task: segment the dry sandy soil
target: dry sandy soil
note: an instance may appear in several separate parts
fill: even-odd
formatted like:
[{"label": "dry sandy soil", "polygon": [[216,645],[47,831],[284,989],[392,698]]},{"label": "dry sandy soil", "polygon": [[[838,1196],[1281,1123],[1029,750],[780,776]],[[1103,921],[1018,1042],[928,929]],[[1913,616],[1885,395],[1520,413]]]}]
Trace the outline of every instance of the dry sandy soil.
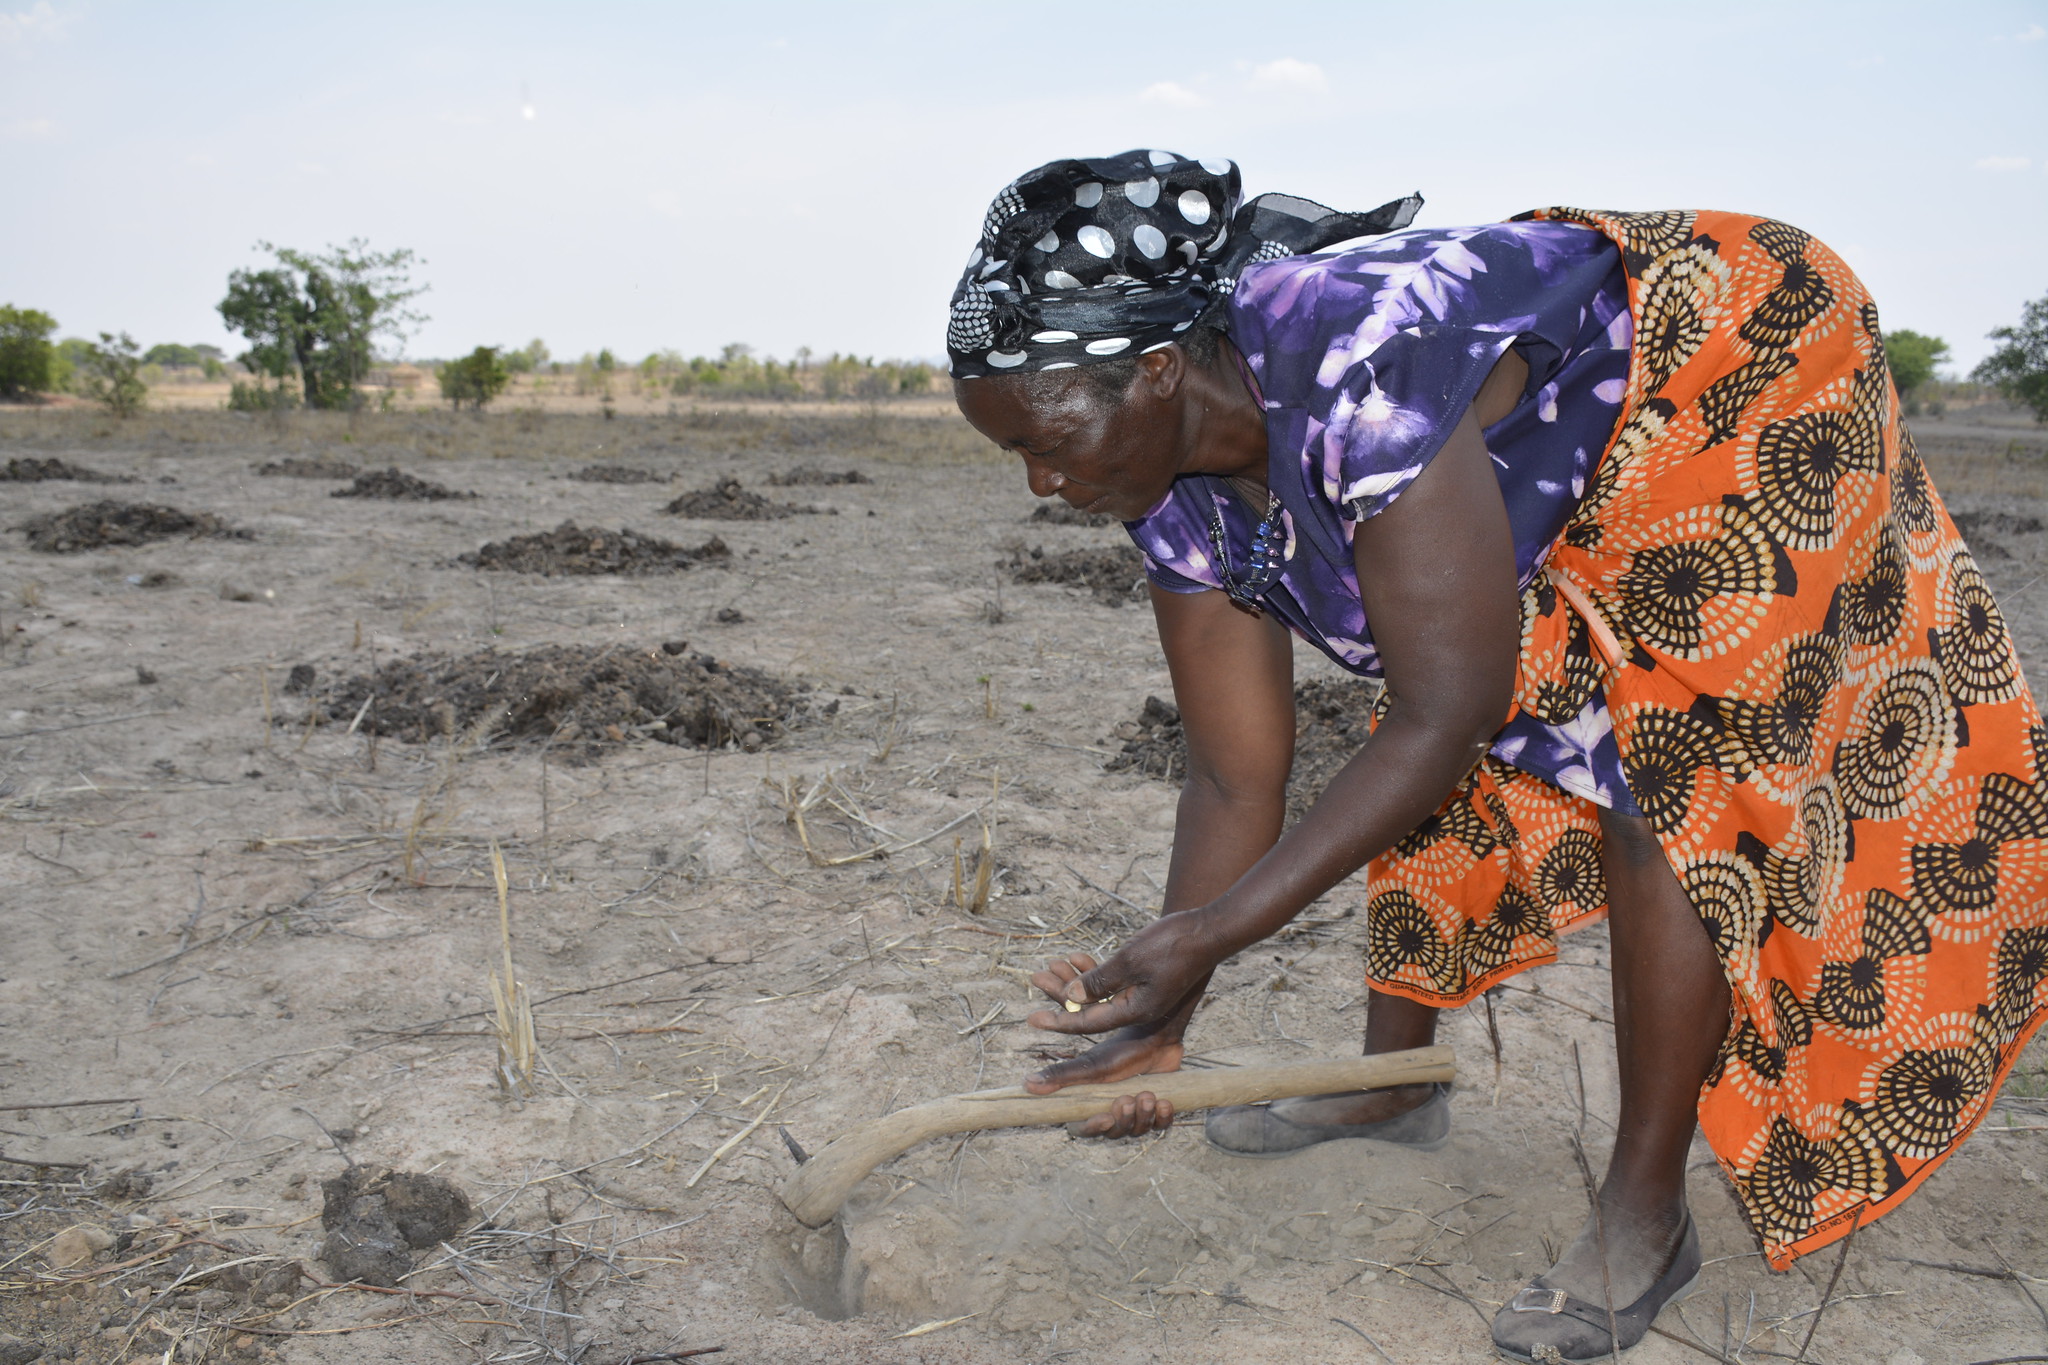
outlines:
[{"label": "dry sandy soil", "polygon": [[[69,1361],[656,1361],[719,1345],[722,1360],[790,1362],[1488,1361],[1487,1317],[1579,1226],[1586,1202],[1570,1152],[1581,1058],[1595,1158],[1615,1103],[1602,930],[1497,993],[1498,1067],[1480,1008],[1446,1021],[1464,1069],[1451,1143],[1435,1153],[1336,1143],[1275,1164],[1225,1159],[1192,1128],[1113,1147],[1036,1129],[927,1144],[863,1183],[844,1219],[863,1312],[832,1321],[797,1303],[777,1189],[803,1149],[897,1106],[1016,1079],[1039,1055],[1024,973],[1051,950],[1104,949],[1139,922],[1164,876],[1175,791],[1159,780],[1103,769],[1120,727],[1169,683],[1144,609],[997,574],[1017,549],[1113,545],[1118,530],[1036,524],[1018,473],[942,412],[332,418],[163,412],[120,425],[78,409],[0,413],[0,457],[63,458],[140,484],[0,483],[6,525],[111,496],[211,514],[250,534],[55,555],[0,535],[0,1329]],[[1990,1122],[1903,1211],[1782,1275],[1767,1271],[1703,1147],[1692,1193],[1710,1263],[1702,1289],[1629,1359],[1947,1363],[2048,1355],[2048,1049],[2032,1050]],[[573,646],[653,656],[678,639],[692,652],[808,684],[787,729],[706,753],[632,727],[540,743],[464,729],[417,743],[325,715],[322,690],[404,657]],[[1343,887],[1282,938],[1225,967],[1191,1037],[1202,1065],[1352,1054],[1362,1022],[1357,886]],[[1918,424],[1939,484],[1975,533],[2037,683],[2048,673],[2047,434],[2006,412]],[[476,1207],[471,1226],[414,1256],[413,1296],[323,1287],[319,1186],[350,1161],[454,1178]],[[455,556],[568,521],[699,546],[715,533],[731,550],[674,575],[547,577],[458,567]],[[711,524],[661,515],[675,493],[736,475],[752,489],[796,464],[861,467],[872,484],[801,490],[829,514]],[[532,1002],[540,1058],[531,1098],[501,1094],[487,1002],[501,947],[490,843],[509,867],[511,950]],[[254,475],[256,464],[289,457],[398,468],[479,497],[442,503],[330,498],[340,482]],[[955,839],[971,858],[991,828],[993,896],[978,915],[955,902]],[[569,481],[589,462],[652,468],[658,484]],[[109,1247],[53,1238],[82,1222],[116,1235]],[[809,858],[786,814],[808,796]]]}]

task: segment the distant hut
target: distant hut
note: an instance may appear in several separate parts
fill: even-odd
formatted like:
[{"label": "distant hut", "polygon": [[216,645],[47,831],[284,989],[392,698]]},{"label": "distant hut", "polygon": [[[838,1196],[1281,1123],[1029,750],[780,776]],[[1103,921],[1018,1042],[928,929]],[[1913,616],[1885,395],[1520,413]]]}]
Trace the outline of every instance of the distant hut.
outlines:
[{"label": "distant hut", "polygon": [[429,377],[427,372],[419,367],[408,363],[402,363],[369,372],[367,379],[371,385],[409,392],[418,390],[426,383]]}]

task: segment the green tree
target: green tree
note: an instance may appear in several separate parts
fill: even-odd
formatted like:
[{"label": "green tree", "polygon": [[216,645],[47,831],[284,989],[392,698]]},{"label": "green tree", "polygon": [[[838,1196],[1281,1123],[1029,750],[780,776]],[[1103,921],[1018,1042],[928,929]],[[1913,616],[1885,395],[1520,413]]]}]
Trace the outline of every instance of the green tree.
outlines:
[{"label": "green tree", "polygon": [[595,359],[595,368],[599,373],[610,374],[616,367],[616,358],[609,348],[602,348]]},{"label": "green tree", "polygon": [[2048,295],[2025,305],[2019,326],[1994,329],[1988,337],[2003,344],[1972,371],[1972,379],[1995,386],[2002,394],[2029,407],[2038,422],[2048,422]]},{"label": "green tree", "polygon": [[199,348],[176,343],[160,343],[151,347],[142,356],[143,363],[172,367],[199,368],[203,363],[203,355]]},{"label": "green tree", "polygon": [[101,332],[99,344],[90,347],[80,368],[81,389],[85,397],[105,405],[113,415],[126,419],[142,409],[147,396],[147,386],[139,375],[145,362],[134,339],[124,332],[117,335]]},{"label": "green tree", "polygon": [[20,309],[8,304],[0,307],[0,399],[22,400],[54,388],[53,349],[48,337],[57,324],[50,315],[33,309]]},{"label": "green tree", "polygon": [[1902,399],[1933,378],[1938,367],[1948,359],[1949,348],[1945,340],[1904,329],[1884,332],[1885,354],[1895,387]]},{"label": "green tree", "polygon": [[66,338],[56,343],[52,358],[52,389],[61,392],[76,392],[77,377],[90,357],[94,344],[82,338]]},{"label": "green tree", "polygon": [[508,369],[497,348],[480,346],[468,356],[445,363],[440,367],[438,378],[442,395],[458,410],[466,400],[473,409],[479,410],[503,391],[511,381]]},{"label": "green tree", "polygon": [[533,373],[548,363],[550,352],[541,338],[535,338],[523,348],[507,351],[503,357],[507,370],[514,374]]},{"label": "green tree", "polygon": [[373,360],[373,346],[379,337],[399,338],[425,318],[408,306],[426,288],[412,286],[409,272],[419,262],[409,249],[375,253],[360,237],[319,255],[258,243],[276,258],[276,267],[260,270],[237,270],[230,275],[228,293],[217,307],[226,323],[251,343],[241,360],[251,371],[282,381],[297,375],[308,408],[351,407]]}]

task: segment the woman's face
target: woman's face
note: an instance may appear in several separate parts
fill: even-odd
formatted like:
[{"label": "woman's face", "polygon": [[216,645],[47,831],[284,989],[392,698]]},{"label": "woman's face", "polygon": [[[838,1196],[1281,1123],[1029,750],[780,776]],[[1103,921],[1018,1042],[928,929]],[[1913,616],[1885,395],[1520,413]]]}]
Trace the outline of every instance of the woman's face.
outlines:
[{"label": "woman's face", "polygon": [[1166,497],[1182,463],[1178,384],[1164,378],[1153,356],[1145,357],[1136,380],[1121,399],[1112,398],[1078,376],[1064,376],[1064,382],[1020,382],[1007,377],[955,381],[956,404],[972,426],[997,444],[1021,455],[1031,490],[1038,498],[1057,496],[1078,510],[1108,514],[1125,521],[1141,519]]}]

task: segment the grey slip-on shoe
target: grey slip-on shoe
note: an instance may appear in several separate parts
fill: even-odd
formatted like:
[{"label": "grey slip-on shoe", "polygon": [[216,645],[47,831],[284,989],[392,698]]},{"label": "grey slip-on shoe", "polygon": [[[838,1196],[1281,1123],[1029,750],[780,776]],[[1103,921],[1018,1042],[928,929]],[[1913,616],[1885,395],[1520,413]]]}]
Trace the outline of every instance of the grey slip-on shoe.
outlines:
[{"label": "grey slip-on shoe", "polygon": [[1450,1086],[1437,1082],[1431,1096],[1415,1109],[1382,1121],[1348,1124],[1294,1122],[1268,1104],[1232,1106],[1210,1111],[1205,1121],[1205,1137],[1212,1146],[1236,1156],[1263,1159],[1282,1157],[1328,1141],[1367,1139],[1433,1150],[1441,1146],[1448,1136]]}]

